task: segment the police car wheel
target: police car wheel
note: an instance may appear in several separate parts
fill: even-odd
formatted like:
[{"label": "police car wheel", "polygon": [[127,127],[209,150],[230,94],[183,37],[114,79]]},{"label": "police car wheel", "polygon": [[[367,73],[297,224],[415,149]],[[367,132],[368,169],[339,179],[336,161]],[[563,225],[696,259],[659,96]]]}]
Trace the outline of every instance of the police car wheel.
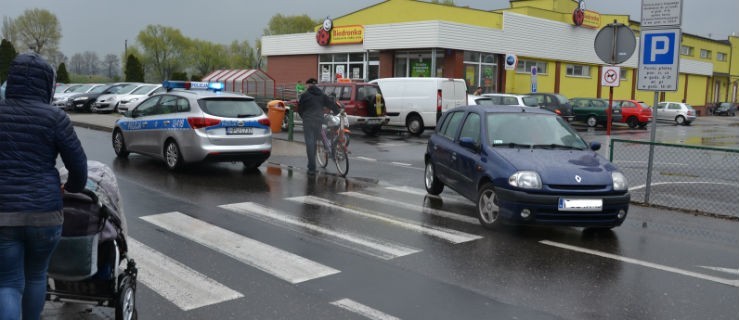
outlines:
[{"label": "police car wheel", "polygon": [[122,158],[127,158],[129,154],[129,152],[126,147],[125,145],[125,141],[122,132],[118,129],[116,129],[113,134],[112,141],[114,151],[117,157]]},{"label": "police car wheel", "polygon": [[183,165],[183,161],[181,153],[179,148],[177,144],[174,140],[169,140],[165,145],[164,152],[164,156],[165,162],[169,170],[175,170],[180,169]]}]

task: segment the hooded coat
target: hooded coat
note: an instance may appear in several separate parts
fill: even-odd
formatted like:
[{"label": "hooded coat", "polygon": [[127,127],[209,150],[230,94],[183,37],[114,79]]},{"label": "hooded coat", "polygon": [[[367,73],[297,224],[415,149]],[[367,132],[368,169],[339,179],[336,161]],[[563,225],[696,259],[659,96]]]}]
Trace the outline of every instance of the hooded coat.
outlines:
[{"label": "hooded coat", "polygon": [[78,192],[84,188],[87,178],[87,163],[86,156],[69,118],[65,112],[50,105],[54,90],[54,69],[38,55],[33,53],[18,55],[12,62],[9,68],[5,100],[0,101],[0,226],[50,226],[59,225],[63,222],[61,182],[56,165],[57,156],[61,156],[62,161],[69,172],[68,179],[65,184],[65,191]]},{"label": "hooded coat", "polygon": [[307,91],[300,95],[300,98],[298,104],[298,112],[304,121],[313,121],[319,124],[323,119],[324,111],[324,107],[329,108],[335,113],[338,113],[338,108],[334,103],[329,96],[328,96],[318,87],[314,85],[309,85]]}]

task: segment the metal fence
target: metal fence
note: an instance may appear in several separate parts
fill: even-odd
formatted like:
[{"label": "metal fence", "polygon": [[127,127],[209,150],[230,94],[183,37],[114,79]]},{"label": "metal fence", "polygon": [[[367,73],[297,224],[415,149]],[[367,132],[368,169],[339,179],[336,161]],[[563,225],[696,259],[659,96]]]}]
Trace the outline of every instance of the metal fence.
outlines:
[{"label": "metal fence", "polygon": [[[632,202],[640,203],[735,218],[739,218],[739,150],[663,143],[652,143],[648,141],[640,141],[612,139],[610,143],[610,159],[628,178]],[[649,163],[650,146],[654,147],[652,163]]]}]

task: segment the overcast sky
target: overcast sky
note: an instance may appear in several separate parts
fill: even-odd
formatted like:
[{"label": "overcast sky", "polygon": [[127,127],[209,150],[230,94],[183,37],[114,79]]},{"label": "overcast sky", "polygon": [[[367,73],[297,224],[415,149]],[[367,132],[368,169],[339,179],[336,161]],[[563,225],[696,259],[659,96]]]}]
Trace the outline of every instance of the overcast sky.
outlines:
[{"label": "overcast sky", "polygon": [[[108,54],[121,54],[127,39],[130,46],[136,43],[136,35],[149,24],[158,24],[179,29],[185,36],[225,44],[235,41],[247,40],[253,45],[272,16],[278,13],[285,15],[297,15],[306,14],[314,19],[321,19],[327,16],[338,17],[381,2],[381,0],[219,0],[215,1],[171,0],[127,0],[121,1],[99,0],[3,0],[0,4],[0,16],[15,18],[22,14],[24,10],[36,8],[46,9],[55,14],[61,23],[62,33],[60,49],[67,57],[86,51],[95,51],[101,58]],[[725,39],[734,32],[739,36],[739,0],[683,0],[683,32],[716,39]],[[628,14],[632,20],[640,20],[641,0],[586,0],[586,8],[597,12],[615,14]],[[456,5],[486,10],[509,8],[509,0],[454,0]]]}]

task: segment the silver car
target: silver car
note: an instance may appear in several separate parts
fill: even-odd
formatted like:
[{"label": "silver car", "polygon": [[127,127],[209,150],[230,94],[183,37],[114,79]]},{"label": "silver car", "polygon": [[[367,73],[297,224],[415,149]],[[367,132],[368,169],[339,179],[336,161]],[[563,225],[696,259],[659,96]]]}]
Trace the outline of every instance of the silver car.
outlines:
[{"label": "silver car", "polygon": [[509,105],[525,107],[535,107],[537,104],[531,104],[527,105],[523,95],[508,94],[498,93],[491,93],[489,94],[484,94],[480,96],[472,96],[470,101],[478,105]]},{"label": "silver car", "polygon": [[120,102],[119,99],[122,96],[129,94],[136,89],[144,85],[144,83],[122,83],[110,91],[114,92],[104,94],[99,96],[92,105],[91,108],[92,112],[117,112],[118,106]]},{"label": "silver car", "polygon": [[696,118],[696,112],[691,105],[685,103],[675,102],[662,102],[657,105],[657,120],[672,121],[679,125],[690,125]]},{"label": "silver car", "polygon": [[150,96],[166,91],[161,84],[145,84],[132,91],[130,94],[124,95],[119,97],[118,110],[122,114],[136,106],[139,102]]},{"label": "silver car", "polygon": [[[239,94],[205,90],[207,87],[217,88],[211,84],[200,82],[184,82],[166,81],[162,84],[168,91],[145,99],[116,122],[112,136],[113,149],[118,157],[125,158],[132,152],[157,158],[165,161],[167,167],[172,170],[181,169],[186,163],[210,161],[240,161],[250,170],[255,169],[270,157],[272,147],[270,121],[252,97]],[[175,89],[185,87],[190,90]]]}]

